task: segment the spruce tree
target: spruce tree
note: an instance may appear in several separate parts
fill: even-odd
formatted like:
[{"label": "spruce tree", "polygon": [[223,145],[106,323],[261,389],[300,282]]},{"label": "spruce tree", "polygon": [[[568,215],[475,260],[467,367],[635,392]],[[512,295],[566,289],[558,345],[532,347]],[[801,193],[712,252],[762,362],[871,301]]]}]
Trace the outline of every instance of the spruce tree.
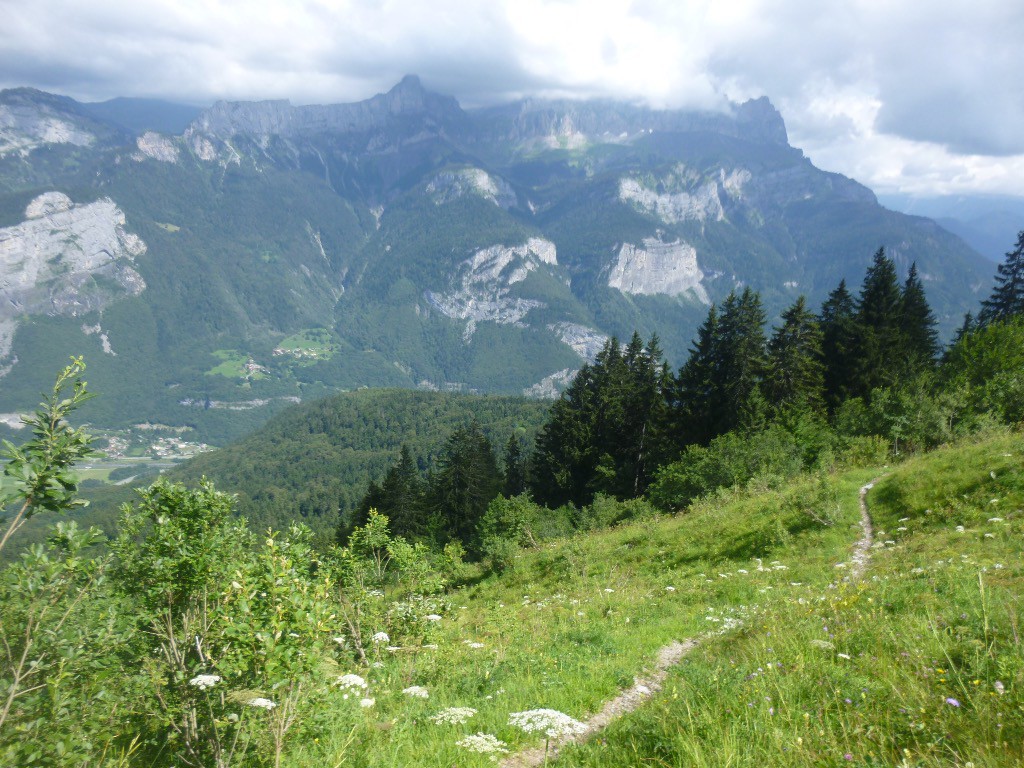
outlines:
[{"label": "spruce tree", "polygon": [[822,333],[816,318],[806,307],[805,297],[801,297],[781,315],[782,323],[775,331],[768,345],[768,375],[766,385],[768,400],[777,408],[794,407],[806,407],[816,411],[823,410],[824,374],[824,365],[822,361]]},{"label": "spruce tree", "polygon": [[923,286],[914,263],[911,267],[902,290],[900,310],[900,327],[908,366],[907,373],[913,374],[933,367],[939,352],[938,336],[935,329],[936,320],[927,302]]},{"label": "spruce tree", "polygon": [[879,248],[866,274],[857,303],[856,369],[852,379],[851,394],[855,396],[868,396],[874,388],[889,386],[897,382],[907,368],[906,349],[901,331],[902,295],[894,262],[885,255],[884,248]]},{"label": "spruce tree", "polygon": [[425,535],[427,531],[423,502],[424,488],[415,462],[407,445],[402,444],[398,463],[389,470],[381,486],[381,499],[378,511],[388,516],[390,523],[390,529],[393,534],[409,537],[417,537]]},{"label": "spruce tree", "polygon": [[742,410],[755,389],[764,378],[767,367],[767,344],[764,327],[766,319],[759,295],[747,286],[739,297],[732,292],[723,304],[719,327],[719,341],[717,345],[717,374],[710,406],[714,421],[713,428],[715,435],[727,432],[738,426]]},{"label": "spruce tree", "polygon": [[1014,316],[1024,315],[1024,229],[1019,232],[1015,248],[1006,254],[1004,262],[997,267],[996,284],[990,297],[982,303],[982,308],[978,318],[980,325],[986,325],[992,322],[1004,321]]},{"label": "spruce tree", "polygon": [[712,413],[712,401],[717,392],[717,383],[720,379],[718,368],[719,319],[716,307],[713,303],[704,322],[699,328],[696,339],[687,360],[681,367],[672,384],[670,399],[670,430],[677,453],[690,444],[707,444],[715,434]]},{"label": "spruce tree", "polygon": [[491,501],[500,494],[503,482],[491,443],[475,423],[468,427],[458,429],[448,438],[439,460],[439,469],[431,478],[428,494],[429,505],[442,530],[438,532],[443,540],[460,540],[469,548],[476,546],[475,537],[479,522]]},{"label": "spruce tree", "polygon": [[516,496],[526,491],[526,464],[522,451],[522,445],[519,437],[513,433],[509,438],[505,448],[504,465],[504,479],[503,494],[508,497]]},{"label": "spruce tree", "polygon": [[855,301],[847,289],[845,280],[841,280],[836,289],[831,292],[822,306],[819,316],[819,324],[822,334],[823,375],[826,405],[833,411],[843,400],[849,398],[856,364],[856,344],[857,334]]}]

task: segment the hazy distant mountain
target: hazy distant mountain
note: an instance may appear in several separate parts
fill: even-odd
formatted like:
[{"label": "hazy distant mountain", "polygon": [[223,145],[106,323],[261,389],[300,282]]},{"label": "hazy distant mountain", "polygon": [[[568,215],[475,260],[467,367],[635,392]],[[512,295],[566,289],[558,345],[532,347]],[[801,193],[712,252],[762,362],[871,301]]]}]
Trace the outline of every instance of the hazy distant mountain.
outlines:
[{"label": "hazy distant mountain", "polygon": [[869,189],[848,178],[818,170],[787,141],[784,122],[765,98],[723,112],[660,111],[623,103],[531,100],[470,112],[409,76],[387,93],[356,104],[295,107],[284,101],[215,104],[180,130],[187,108],[132,99],[89,105],[27,89],[0,92],[0,370],[5,373],[0,414],[31,406],[67,354],[87,354],[91,385],[106,396],[89,403],[89,419],[110,427],[143,423],[193,427],[196,436],[215,441],[243,433],[288,403],[345,388],[379,385],[553,395],[609,335],[659,334],[670,360],[679,365],[708,306],[743,284],[761,290],[770,313],[777,313],[801,294],[818,303],[843,277],[857,285],[876,248],[884,245],[904,272],[915,260],[946,334],[990,287],[992,267],[961,240],[931,221],[882,209]]},{"label": "hazy distant mountain", "polygon": [[119,97],[102,102],[88,103],[82,105],[86,110],[97,117],[120,126],[137,135],[150,131],[171,134],[180,134],[203,112],[202,108],[154,99]]},{"label": "hazy distant mountain", "polygon": [[1012,249],[1016,241],[1018,232],[1024,229],[1024,198],[994,195],[919,197],[907,195],[887,195],[880,198],[882,203],[891,209],[914,215],[923,216],[935,219],[945,228],[959,236],[973,248],[991,260],[1001,262],[1006,252]]}]

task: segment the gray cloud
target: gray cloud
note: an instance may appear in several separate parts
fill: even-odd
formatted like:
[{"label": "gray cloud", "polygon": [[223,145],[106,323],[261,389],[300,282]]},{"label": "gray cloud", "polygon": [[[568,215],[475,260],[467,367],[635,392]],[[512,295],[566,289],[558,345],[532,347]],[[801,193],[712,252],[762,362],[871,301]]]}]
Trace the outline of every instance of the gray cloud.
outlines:
[{"label": "gray cloud", "polygon": [[289,98],[296,103],[354,101],[387,89],[405,74],[418,73],[427,86],[474,106],[526,95],[617,96],[668,106],[713,108],[725,99],[767,95],[781,108],[793,138],[816,161],[875,185],[908,188],[918,183],[948,183],[1024,194],[1024,181],[1012,181],[1024,158],[1024,6],[1017,0],[934,0],[926,5],[808,0],[687,0],[503,0],[434,0],[429,4],[405,0],[267,0],[263,2],[148,0],[0,0],[0,87],[30,85],[92,101],[122,95],[160,97],[196,104],[221,99]]}]

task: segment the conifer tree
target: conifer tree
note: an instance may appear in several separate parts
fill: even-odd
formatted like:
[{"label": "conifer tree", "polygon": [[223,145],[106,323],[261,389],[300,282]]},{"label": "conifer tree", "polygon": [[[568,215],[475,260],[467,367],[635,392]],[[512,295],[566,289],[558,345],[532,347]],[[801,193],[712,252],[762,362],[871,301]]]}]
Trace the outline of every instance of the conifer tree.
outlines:
[{"label": "conifer tree", "polygon": [[390,529],[393,534],[408,537],[418,537],[427,533],[423,502],[424,488],[415,462],[407,445],[402,444],[398,463],[389,470],[381,486],[381,500],[377,511],[388,516],[390,523]]},{"label": "conifer tree", "polygon": [[503,494],[508,497],[516,496],[526,491],[526,462],[523,456],[520,438],[514,434],[509,437],[505,448],[504,465],[504,479]]},{"label": "conifer tree", "polygon": [[476,546],[475,537],[479,522],[491,501],[501,493],[503,481],[491,443],[475,423],[468,427],[458,429],[448,438],[439,460],[439,470],[431,478],[428,493],[429,506],[441,528],[439,533],[444,540],[459,540],[470,547]]},{"label": "conifer tree", "polygon": [[819,412],[823,408],[824,370],[822,359],[822,333],[815,316],[807,309],[805,299],[803,295],[781,315],[782,323],[775,331],[768,345],[768,375],[766,385],[768,400],[777,408],[793,406],[806,407]]},{"label": "conifer tree", "polygon": [[855,396],[867,396],[874,388],[893,385],[907,368],[906,349],[901,333],[902,292],[898,281],[894,262],[885,255],[884,248],[879,248],[867,270],[857,304],[856,368],[850,393]]},{"label": "conifer tree", "polygon": [[764,377],[767,367],[766,340],[764,328],[766,320],[759,295],[747,286],[739,297],[732,292],[723,304],[719,327],[719,341],[717,345],[717,377],[714,385],[716,392],[712,397],[711,408],[714,421],[715,435],[727,432],[737,426],[742,409]]},{"label": "conifer tree", "polygon": [[836,289],[831,292],[822,306],[819,316],[819,324],[822,334],[823,375],[826,404],[833,410],[844,400],[850,396],[856,361],[856,346],[857,334],[855,301],[847,289],[845,280],[841,280]]},{"label": "conifer tree", "polygon": [[681,367],[672,384],[670,400],[670,429],[677,452],[691,444],[707,444],[715,434],[712,401],[717,392],[719,357],[718,353],[719,333],[719,319],[716,307],[713,303],[704,322],[699,328],[696,339],[687,360]]},{"label": "conifer tree", "polygon": [[982,309],[978,318],[980,325],[986,325],[992,322],[1004,321],[1014,316],[1024,315],[1024,229],[1019,232],[1015,248],[1006,254],[1004,262],[997,267],[996,284],[990,297],[982,303]]},{"label": "conifer tree", "polygon": [[923,285],[918,275],[915,262],[911,267],[902,290],[900,310],[900,331],[902,335],[908,365],[907,372],[911,374],[933,367],[939,351],[938,337],[935,328],[936,320],[927,302]]}]

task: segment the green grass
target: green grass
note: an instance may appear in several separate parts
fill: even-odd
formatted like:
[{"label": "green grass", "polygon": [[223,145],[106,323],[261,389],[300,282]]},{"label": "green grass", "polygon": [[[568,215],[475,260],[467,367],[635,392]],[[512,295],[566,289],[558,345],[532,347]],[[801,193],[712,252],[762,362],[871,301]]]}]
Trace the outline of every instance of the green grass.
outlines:
[{"label": "green grass", "polygon": [[216,350],[211,354],[222,362],[206,372],[206,375],[217,375],[229,378],[242,378],[252,380],[264,379],[266,374],[258,370],[250,371],[246,368],[250,358],[246,355],[236,350]]},{"label": "green grass", "polygon": [[322,328],[313,328],[303,330],[286,338],[280,342],[275,350],[281,350],[285,354],[295,357],[305,365],[310,365],[317,361],[330,359],[337,351],[338,347],[331,332]]},{"label": "green grass", "polygon": [[[681,516],[646,520],[525,550],[512,571],[453,590],[441,620],[422,641],[438,647],[381,651],[375,668],[339,667],[366,676],[375,706],[366,709],[337,693],[318,703],[317,727],[291,742],[290,766],[480,766],[494,764],[455,745],[464,734],[492,733],[515,750],[541,743],[508,725],[509,713],[543,706],[585,719],[650,665],[658,648],[672,640],[698,636],[703,642],[671,672],[662,692],[587,744],[566,747],[557,763],[574,766],[785,766],[858,765],[899,766],[1008,766],[1024,762],[1024,664],[1019,637],[1024,491],[1020,435],[996,435],[911,460],[898,467],[850,471],[825,479],[805,478],[781,490],[729,492],[699,503]],[[843,582],[851,546],[860,534],[857,488],[885,473],[868,497],[878,537],[865,578],[855,586]],[[453,705],[479,710],[465,725],[436,725],[427,717]],[[400,692],[411,684],[427,687],[430,699],[411,699]]]}]

